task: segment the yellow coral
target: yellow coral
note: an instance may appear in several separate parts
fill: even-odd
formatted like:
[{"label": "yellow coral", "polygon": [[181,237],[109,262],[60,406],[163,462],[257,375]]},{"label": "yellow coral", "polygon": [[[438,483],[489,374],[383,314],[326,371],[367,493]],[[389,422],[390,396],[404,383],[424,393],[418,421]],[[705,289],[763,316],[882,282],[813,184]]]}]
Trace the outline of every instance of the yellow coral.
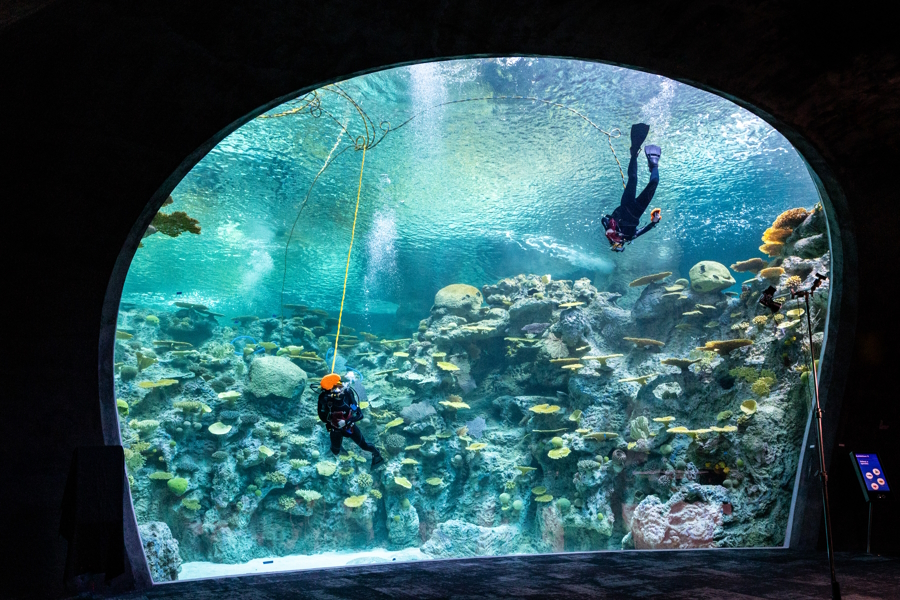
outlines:
[{"label": "yellow coral", "polygon": [[401,425],[404,421],[404,419],[399,417],[394,419],[385,425],[385,430]]},{"label": "yellow coral", "polygon": [[783,242],[792,234],[793,230],[789,228],[776,228],[772,227],[765,230],[761,239],[764,242]]},{"label": "yellow coral", "polygon": [[677,419],[673,416],[666,416],[664,417],[659,417],[651,419],[655,422],[666,423],[667,423],[675,421]]},{"label": "yellow coral", "polygon": [[[663,272],[654,274],[641,277],[629,283],[629,287],[638,287],[643,286],[659,281],[668,277],[672,275],[672,272]],[[668,290],[671,291],[677,291],[675,290]]]},{"label": "yellow coral", "polygon": [[479,451],[487,447],[487,443],[482,443],[478,442],[480,443],[473,443],[467,446],[466,449],[468,450],[475,451]]},{"label": "yellow coral", "polygon": [[584,302],[569,302],[565,303],[562,303],[558,305],[559,308],[568,309],[566,308],[571,308],[579,306],[584,305]]},{"label": "yellow coral", "polygon": [[439,404],[457,410],[471,408],[467,403],[460,401],[440,401]]},{"label": "yellow coral", "polygon": [[537,496],[535,499],[536,502],[545,503],[547,503],[553,500],[553,496],[549,494],[543,494],[545,495]]},{"label": "yellow coral", "polygon": [[568,447],[563,447],[561,448],[557,448],[553,449],[548,452],[548,456],[552,459],[559,459],[565,457],[569,455],[571,451]]},{"label": "yellow coral", "polygon": [[412,485],[407,478],[403,477],[394,477],[394,482],[398,485],[407,489],[411,489]]},{"label": "yellow coral", "polygon": [[784,287],[795,288],[801,286],[802,281],[800,277],[796,275],[792,275],[787,278],[784,283]]},{"label": "yellow coral", "polygon": [[584,435],[585,438],[594,440],[595,441],[604,441],[617,438],[619,434],[612,432],[593,432],[588,434]]},{"label": "yellow coral", "polygon": [[145,381],[139,383],[138,386],[145,389],[170,386],[178,383],[178,381],[173,379],[162,379],[155,382]]},{"label": "yellow coral", "polygon": [[434,477],[426,479],[426,483],[432,486],[439,486],[443,484],[443,480],[437,477]]},{"label": "yellow coral", "polygon": [[751,399],[743,402],[740,406],[741,411],[748,415],[752,415],[757,411],[758,407],[757,401]]},{"label": "yellow coral", "polygon": [[436,363],[439,369],[446,371],[451,372],[460,370],[458,366],[454,364],[449,362],[440,361]]},{"label": "yellow coral", "polygon": [[337,466],[335,463],[325,462],[317,462],[316,467],[318,474],[327,477],[333,475],[337,468]]},{"label": "yellow coral", "polygon": [[531,491],[534,495],[538,496],[542,495],[546,493],[547,489],[545,486],[538,486],[534,488],[533,487]]},{"label": "yellow coral", "polygon": [[759,251],[769,256],[780,256],[782,253],[784,244],[776,242],[768,242],[759,247]]},{"label": "yellow coral", "polygon": [[348,497],[344,501],[344,505],[350,508],[356,508],[361,506],[366,500],[369,496],[364,494],[365,495],[353,496]]},{"label": "yellow coral", "polygon": [[645,375],[637,377],[627,378],[618,380],[619,383],[628,383],[630,382],[637,383],[642,386],[646,384],[650,378],[654,377],[658,374],[655,373],[651,374]]},{"label": "yellow coral", "polygon": [[759,326],[763,326],[767,323],[768,319],[769,318],[765,315],[760,315],[758,316],[753,318],[752,321],[753,324]]},{"label": "yellow coral", "polygon": [[529,408],[530,411],[539,414],[551,414],[559,411],[561,407],[554,405],[544,404],[540,404]]}]

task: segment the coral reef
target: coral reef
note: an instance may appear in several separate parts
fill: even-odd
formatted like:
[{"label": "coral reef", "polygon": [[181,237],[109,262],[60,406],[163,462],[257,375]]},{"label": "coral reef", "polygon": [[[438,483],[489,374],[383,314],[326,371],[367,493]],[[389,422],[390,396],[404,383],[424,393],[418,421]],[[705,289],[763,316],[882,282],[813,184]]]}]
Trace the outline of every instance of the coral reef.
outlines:
[{"label": "coral reef", "polygon": [[[732,271],[758,274],[731,293],[734,277],[725,265],[704,259],[671,284],[672,273],[615,275],[600,283],[521,273],[481,288],[458,283],[441,289],[408,329],[383,334],[341,329],[338,364],[363,376],[366,393],[360,430],[384,454],[384,468],[370,469],[370,456],[346,440],[341,453],[332,455],[328,434],[316,415],[316,394],[307,384],[329,371],[337,320],[323,309],[285,305],[294,316],[283,319],[247,314],[221,325],[206,306],[181,301],[168,310],[133,307],[120,313],[115,359],[120,426],[135,509],[156,581],[175,579],[180,561],[237,562],[278,555],[417,546],[434,558],[571,550],[725,547],[782,544],[806,413],[803,345],[791,338],[805,336],[806,317],[792,304],[773,317],[758,302],[759,293],[771,283],[807,285],[830,265],[822,211],[816,209],[782,215],[767,234],[766,246],[778,245],[772,259],[753,258],[732,265]],[[819,300],[811,306],[814,334],[820,334],[827,306]]]}]

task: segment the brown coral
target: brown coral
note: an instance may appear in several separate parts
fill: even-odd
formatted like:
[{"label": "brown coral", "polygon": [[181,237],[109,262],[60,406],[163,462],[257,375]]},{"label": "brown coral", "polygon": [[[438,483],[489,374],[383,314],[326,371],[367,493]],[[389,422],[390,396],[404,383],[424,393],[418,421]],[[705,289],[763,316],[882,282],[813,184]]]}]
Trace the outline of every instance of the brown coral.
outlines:
[{"label": "brown coral", "polygon": [[662,280],[672,275],[672,272],[662,272],[641,277],[629,283],[629,287],[638,287]]},{"label": "brown coral", "polygon": [[177,211],[170,214],[160,212],[153,218],[152,224],[158,232],[171,237],[177,237],[182,233],[186,231],[195,234],[200,234],[201,228],[198,221],[190,217],[185,212]]},{"label": "brown coral", "polygon": [[701,359],[697,359],[693,360],[676,358],[668,358],[660,361],[663,365],[675,366],[683,370],[683,369],[688,368],[692,364],[698,363]]},{"label": "brown coral", "polygon": [[740,339],[724,340],[715,340],[706,342],[705,346],[696,349],[700,351],[714,351],[722,355],[726,355],[732,351],[742,347],[748,346],[754,344],[750,339]]},{"label": "brown coral", "polygon": [[786,272],[782,267],[769,267],[759,271],[758,276],[763,279],[772,280],[779,280],[777,279]]},{"label": "brown coral", "polygon": [[735,263],[730,266],[731,270],[738,272],[751,272],[755,273],[766,267],[768,263],[764,260],[760,258],[753,258],[748,260]]},{"label": "brown coral", "polygon": [[783,228],[793,229],[802,223],[809,214],[809,212],[804,208],[800,207],[798,208],[790,209],[780,214],[773,223],[772,228],[780,229]]}]

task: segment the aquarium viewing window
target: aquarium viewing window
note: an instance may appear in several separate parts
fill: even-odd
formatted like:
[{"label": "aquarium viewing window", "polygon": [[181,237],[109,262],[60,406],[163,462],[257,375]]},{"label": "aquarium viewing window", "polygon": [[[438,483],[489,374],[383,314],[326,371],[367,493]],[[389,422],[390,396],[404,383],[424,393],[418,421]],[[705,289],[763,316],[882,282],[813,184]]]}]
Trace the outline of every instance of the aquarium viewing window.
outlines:
[{"label": "aquarium viewing window", "polygon": [[[393,68],[320,87],[261,114],[227,136],[182,179],[148,228],[130,266],[119,307],[115,349],[115,389],[131,497],[154,581],[362,563],[570,551],[781,546],[785,541],[803,435],[809,414],[811,354],[821,355],[831,282],[819,288],[810,306],[815,348],[809,352],[805,307],[789,300],[776,312],[759,303],[765,289],[776,302],[830,269],[829,233],[816,187],[801,156],[774,127],[722,97],[658,76],[597,63],[545,58],[495,58],[446,61]],[[334,371],[344,386],[323,394],[323,377]]]}]

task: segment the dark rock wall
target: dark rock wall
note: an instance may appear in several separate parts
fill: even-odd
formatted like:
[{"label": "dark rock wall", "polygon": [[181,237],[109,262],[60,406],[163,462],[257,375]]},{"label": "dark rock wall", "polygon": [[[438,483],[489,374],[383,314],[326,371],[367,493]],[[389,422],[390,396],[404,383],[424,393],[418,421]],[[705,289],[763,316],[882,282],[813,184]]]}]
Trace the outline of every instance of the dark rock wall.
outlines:
[{"label": "dark rock wall", "polygon": [[[879,392],[890,382],[889,353],[899,335],[892,311],[898,241],[889,218],[897,197],[890,175],[900,136],[900,78],[891,21],[873,10],[787,3],[672,2],[604,5],[585,2],[521,3],[513,10],[492,2],[403,5],[346,2],[159,2],[130,4],[60,0],[0,29],[0,68],[3,148],[4,248],[8,331],[6,344],[4,438],[7,488],[0,502],[5,571],[3,595],[60,596],[66,546],[58,537],[59,507],[70,455],[76,446],[103,443],[99,394],[111,395],[110,365],[97,366],[104,299],[111,278],[120,287],[139,235],[176,182],[217,140],[263,106],[297,90],[386,65],[450,56],[523,53],[595,59],[638,67],[717,90],[768,115],[809,160],[833,200],[831,225],[841,231],[834,272],[843,272],[840,318],[833,372],[824,374],[833,399],[847,398],[841,418],[829,413],[828,438],[847,445],[835,455],[833,475],[837,544],[857,547],[866,515],[844,453],[853,447],[881,451],[896,466],[896,400]],[[794,516],[809,523],[803,543],[815,543],[815,492],[810,510]],[[816,490],[809,462],[801,467],[802,490]],[[857,316],[856,297],[866,303]],[[106,314],[115,315],[115,297]]]}]

